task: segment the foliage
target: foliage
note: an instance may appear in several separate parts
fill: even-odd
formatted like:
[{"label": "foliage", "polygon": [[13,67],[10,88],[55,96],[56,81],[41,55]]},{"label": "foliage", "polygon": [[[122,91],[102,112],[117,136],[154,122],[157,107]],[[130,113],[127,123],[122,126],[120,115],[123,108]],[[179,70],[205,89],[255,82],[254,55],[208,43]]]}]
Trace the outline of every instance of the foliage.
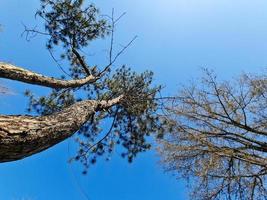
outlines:
[{"label": "foliage", "polygon": [[36,14],[44,19],[45,27],[45,32],[41,32],[36,30],[27,30],[28,33],[39,33],[48,36],[46,47],[50,50],[56,46],[62,44],[63,50],[62,58],[67,58],[69,64],[70,76],[74,79],[90,75],[102,77],[97,81],[77,88],[59,89],[52,90],[50,94],[37,98],[29,91],[24,92],[29,98],[29,106],[28,111],[44,115],[59,111],[65,107],[79,101],[87,99],[102,100],[108,100],[123,95],[122,101],[118,104],[106,110],[97,110],[90,120],[83,125],[78,132],[76,140],[80,146],[76,156],[71,160],[79,160],[85,167],[85,173],[88,166],[95,163],[99,156],[105,156],[108,160],[116,145],[120,145],[124,148],[119,148],[122,156],[127,158],[130,163],[139,152],[145,151],[150,148],[150,144],[146,140],[146,136],[162,131],[161,123],[156,114],[158,107],[156,96],[161,87],[152,85],[153,73],[147,71],[140,74],[133,72],[130,68],[123,66],[116,70],[112,69],[112,65],[115,59],[110,58],[110,63],[102,69],[95,67],[90,67],[86,62],[86,58],[78,51],[86,47],[91,41],[101,37],[106,37],[113,27],[109,25],[108,21],[99,17],[99,12],[94,5],[84,6],[82,0],[43,0],[41,8]]},{"label": "foliage", "polygon": [[83,7],[84,0],[41,0],[41,9],[36,12],[36,15],[44,19],[44,24],[46,32],[50,37],[47,43],[47,48],[51,48],[55,45],[62,43],[66,50],[70,50],[66,47],[78,48],[77,49],[87,46],[89,42],[100,37],[106,36],[110,27],[105,19],[98,19],[99,14],[99,10],[92,4],[84,8]]}]

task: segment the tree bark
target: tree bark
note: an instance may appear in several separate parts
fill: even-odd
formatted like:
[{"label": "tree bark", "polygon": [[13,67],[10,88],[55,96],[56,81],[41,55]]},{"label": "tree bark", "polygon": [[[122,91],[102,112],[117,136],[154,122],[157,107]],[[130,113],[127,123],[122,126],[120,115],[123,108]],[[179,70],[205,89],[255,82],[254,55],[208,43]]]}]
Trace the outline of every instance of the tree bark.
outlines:
[{"label": "tree bark", "polygon": [[8,79],[20,81],[26,83],[48,87],[53,88],[73,88],[85,85],[85,84],[97,82],[96,81],[100,78],[92,75],[89,75],[86,77],[82,79],[70,80],[65,80],[57,79],[41,75],[42,74],[35,73],[31,71],[6,63],[1,63],[0,61],[0,78],[6,78]]},{"label": "tree bark", "polygon": [[45,116],[37,117],[32,116],[10,115],[0,115],[0,162],[6,162],[18,160],[42,151],[66,139],[71,136],[89,119],[91,115],[100,110],[108,108],[119,103],[122,98],[122,95],[109,101],[103,101],[87,100],[76,103],[60,112]]}]

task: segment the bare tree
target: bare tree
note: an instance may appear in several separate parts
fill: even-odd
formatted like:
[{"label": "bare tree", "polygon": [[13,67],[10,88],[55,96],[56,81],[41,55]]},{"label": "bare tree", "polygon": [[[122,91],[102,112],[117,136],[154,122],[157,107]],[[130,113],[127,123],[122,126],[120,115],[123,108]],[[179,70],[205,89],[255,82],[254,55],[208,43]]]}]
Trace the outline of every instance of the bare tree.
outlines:
[{"label": "bare tree", "polygon": [[167,170],[173,171],[179,176],[187,179],[192,190],[192,199],[267,199],[267,190],[266,186],[267,170],[267,97],[267,78],[265,75],[261,76],[256,76],[245,74],[232,82],[226,81],[218,81],[214,74],[206,70],[206,74],[201,83],[194,83],[189,87],[185,87],[179,92],[178,96],[171,101],[164,117],[170,125],[171,129],[169,133],[161,141],[162,145],[160,151],[163,156],[163,162]]},{"label": "bare tree", "polygon": [[[68,70],[63,70],[65,76],[71,76],[68,80],[59,73],[58,78],[45,76],[8,63],[0,63],[0,78],[4,78],[51,88],[51,94],[37,98],[29,90],[24,93],[29,97],[28,112],[34,112],[35,116],[23,115],[0,115],[0,162],[6,162],[21,159],[51,147],[77,133],[76,141],[81,145],[74,160],[79,160],[86,168],[91,163],[95,163],[98,156],[111,154],[116,145],[122,145],[122,156],[127,157],[130,162],[137,154],[150,148],[150,144],[146,142],[145,137],[154,132],[162,131],[159,120],[156,115],[158,107],[155,96],[160,89],[151,85],[153,73],[148,71],[140,74],[131,71],[131,69],[125,66],[115,69],[113,65],[116,60],[131,44],[136,37],[115,54],[113,52],[114,31],[118,21],[122,17],[114,18],[114,11],[110,17],[99,14],[99,10],[92,4],[84,5],[84,0],[41,0],[41,7],[35,14],[43,20],[44,26],[43,30],[25,28],[24,34],[28,40],[38,34],[47,38],[46,47],[54,60],[58,61],[54,52],[60,51],[60,58],[65,60],[64,63],[69,63]],[[111,43],[109,55],[109,62],[103,67],[89,65],[86,57],[83,53],[90,42],[103,37],[111,36]],[[103,126],[103,122],[110,125],[110,127]]]}]

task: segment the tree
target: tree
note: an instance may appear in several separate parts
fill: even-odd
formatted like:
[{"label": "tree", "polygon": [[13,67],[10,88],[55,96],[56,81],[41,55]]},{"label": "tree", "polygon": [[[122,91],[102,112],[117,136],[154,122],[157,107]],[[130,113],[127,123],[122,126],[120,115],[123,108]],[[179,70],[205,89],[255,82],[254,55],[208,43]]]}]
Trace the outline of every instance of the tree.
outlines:
[{"label": "tree", "polygon": [[[75,160],[79,160],[86,168],[91,163],[95,163],[98,156],[110,154],[114,149],[116,144],[123,145],[122,156],[127,157],[130,162],[137,154],[150,148],[150,144],[144,138],[152,133],[163,131],[156,113],[158,105],[155,97],[161,86],[152,86],[153,73],[148,71],[140,74],[133,72],[130,68],[123,66],[115,70],[113,65],[116,60],[135,39],[131,41],[115,55],[113,55],[113,39],[114,29],[120,17],[115,20],[114,15],[107,17],[99,14],[99,10],[92,4],[85,6],[83,0],[41,0],[41,7],[35,14],[44,21],[44,30],[24,28],[27,40],[39,34],[47,38],[46,47],[56,62],[55,51],[60,51],[60,58],[69,64],[69,73],[64,70],[64,76],[57,75],[62,78],[48,77],[8,63],[0,63],[0,77],[27,83],[52,88],[51,93],[37,99],[31,91],[26,91],[25,95],[29,97],[29,112],[34,112],[34,116],[24,115],[0,115],[0,162],[6,162],[21,159],[44,150],[66,139],[76,133],[79,147]],[[86,58],[81,52],[85,51],[91,41],[111,35],[111,44],[109,54],[109,62],[105,67],[90,66]],[[103,126],[103,122],[111,124],[109,128]],[[66,79],[66,75],[70,76],[70,79]]]},{"label": "tree", "polygon": [[233,82],[220,82],[213,73],[206,70],[206,75],[203,79],[201,84],[193,84],[189,87],[184,87],[169,105],[165,118],[171,126],[170,132],[162,141],[161,152],[166,169],[171,171],[188,180],[192,190],[192,199],[266,199],[267,197],[267,155],[266,108],[267,86],[266,75],[258,76],[245,74]]}]

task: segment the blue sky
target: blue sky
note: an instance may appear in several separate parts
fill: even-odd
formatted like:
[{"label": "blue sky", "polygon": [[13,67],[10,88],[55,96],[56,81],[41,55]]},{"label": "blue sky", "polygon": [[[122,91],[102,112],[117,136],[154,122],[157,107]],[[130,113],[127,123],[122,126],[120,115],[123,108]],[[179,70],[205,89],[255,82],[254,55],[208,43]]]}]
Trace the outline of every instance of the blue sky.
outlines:
[{"label": "blue sky", "polygon": [[[267,1],[263,0],[216,0],[123,0],[112,0],[108,1],[98,0],[96,3],[105,14],[111,14],[111,8],[115,8],[115,14],[119,15],[123,12],[127,12],[126,16],[122,19],[116,31],[115,44],[117,48],[122,44],[126,44],[133,36],[138,35],[138,39],[118,60],[117,65],[127,64],[137,71],[149,69],[155,71],[155,82],[165,85],[164,94],[170,95],[175,94],[180,84],[187,85],[188,81],[201,75],[200,67],[207,67],[215,70],[219,77],[226,79],[230,79],[243,72],[252,72],[261,73],[267,67]],[[169,200],[181,200],[188,199],[185,184],[182,180],[177,180],[169,174],[164,173],[159,163],[159,159],[154,151],[140,155],[131,166],[115,154],[110,162],[100,162],[90,169],[88,176],[81,176],[81,170],[78,164],[70,165],[66,162],[75,150],[72,138],[42,153],[20,161],[0,165],[0,200],[15,200],[28,198],[36,200],[56,200],[60,199],[69,200],[85,200],[85,194],[92,200],[134,200],[138,199]],[[39,4],[39,0],[0,0],[0,22],[3,26],[3,30],[0,34],[0,61],[10,62],[47,75],[53,75],[59,71],[44,47],[44,41],[40,36],[29,42],[25,41],[21,36],[23,29],[22,23],[32,26],[38,23],[34,18],[34,13]],[[48,90],[19,83],[0,79],[0,84],[7,86],[15,93],[7,96],[0,96],[0,114],[24,114],[27,102],[23,95],[24,88],[30,88],[40,94],[45,94]],[[88,54],[92,54],[91,59],[94,63],[103,64],[107,61],[105,55],[105,49],[107,49],[107,41],[97,41],[89,47]]]}]

